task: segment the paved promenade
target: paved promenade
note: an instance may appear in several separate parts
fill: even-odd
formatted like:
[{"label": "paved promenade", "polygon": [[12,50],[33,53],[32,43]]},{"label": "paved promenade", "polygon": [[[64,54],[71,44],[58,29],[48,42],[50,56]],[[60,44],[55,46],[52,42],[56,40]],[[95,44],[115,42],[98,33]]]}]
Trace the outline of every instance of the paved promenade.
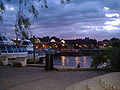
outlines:
[{"label": "paved promenade", "polygon": [[75,83],[77,83],[84,80],[100,75],[106,74],[106,72],[98,71],[74,71],[66,72],[50,71],[51,72],[44,71],[44,68],[36,67],[18,67],[4,66],[0,66],[0,90],[65,90],[65,88]]}]

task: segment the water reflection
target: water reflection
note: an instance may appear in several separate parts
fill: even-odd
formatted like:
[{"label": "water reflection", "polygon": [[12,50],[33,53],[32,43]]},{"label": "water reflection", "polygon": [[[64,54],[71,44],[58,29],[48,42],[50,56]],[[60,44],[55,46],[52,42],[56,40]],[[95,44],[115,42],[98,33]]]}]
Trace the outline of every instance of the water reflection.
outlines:
[{"label": "water reflection", "polygon": [[66,59],[66,65],[69,65],[69,60],[67,56]]},{"label": "water reflection", "polygon": [[83,56],[83,63],[85,67],[87,63],[87,59],[86,56]]},{"label": "water reflection", "polygon": [[80,64],[80,67],[90,67],[92,58],[90,57],[92,56],[56,56],[58,57],[54,57],[54,65],[58,65],[67,66],[78,66],[76,65]]},{"label": "water reflection", "polygon": [[80,61],[78,56],[75,57],[76,67],[79,63],[80,65]]},{"label": "water reflection", "polygon": [[62,64],[62,66],[65,66],[65,56],[61,56]]}]

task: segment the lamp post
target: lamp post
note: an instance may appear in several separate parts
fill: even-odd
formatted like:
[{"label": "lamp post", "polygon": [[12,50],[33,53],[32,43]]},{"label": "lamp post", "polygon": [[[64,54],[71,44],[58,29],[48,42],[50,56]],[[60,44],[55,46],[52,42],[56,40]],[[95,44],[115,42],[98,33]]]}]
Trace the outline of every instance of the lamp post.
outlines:
[{"label": "lamp post", "polygon": [[33,37],[33,55],[34,65],[35,63],[35,34]]},{"label": "lamp post", "polygon": [[46,53],[45,62],[45,71],[53,71],[54,70],[53,63],[53,56],[50,51],[49,49]]}]

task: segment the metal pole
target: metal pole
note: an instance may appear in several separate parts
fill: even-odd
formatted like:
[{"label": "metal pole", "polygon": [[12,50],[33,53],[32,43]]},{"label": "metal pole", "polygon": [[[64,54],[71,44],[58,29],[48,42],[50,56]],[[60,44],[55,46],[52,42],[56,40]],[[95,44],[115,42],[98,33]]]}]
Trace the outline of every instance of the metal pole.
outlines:
[{"label": "metal pole", "polygon": [[33,37],[33,58],[35,64],[35,34]]},{"label": "metal pole", "polygon": [[53,71],[54,70],[53,65],[53,55],[49,52],[51,51],[47,51],[46,55],[45,66],[45,71]]}]

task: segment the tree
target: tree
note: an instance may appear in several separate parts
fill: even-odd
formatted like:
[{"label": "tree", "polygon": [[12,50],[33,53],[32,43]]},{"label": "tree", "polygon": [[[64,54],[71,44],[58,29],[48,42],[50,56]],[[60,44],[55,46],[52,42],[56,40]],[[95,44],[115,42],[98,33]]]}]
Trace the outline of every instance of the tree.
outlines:
[{"label": "tree", "polygon": [[107,62],[107,57],[105,53],[98,53],[100,54],[96,54],[92,56],[93,60],[91,63],[91,67],[95,67],[96,68],[101,65]]},{"label": "tree", "polygon": [[112,37],[114,38],[110,39],[110,41],[116,41],[120,39],[118,38]]},{"label": "tree", "polygon": [[116,41],[113,41],[109,44],[113,47],[115,47],[120,48],[120,40],[114,40]]},{"label": "tree", "polygon": [[120,71],[120,48],[114,47],[112,49],[111,47],[108,51],[108,56],[109,64],[109,68],[113,69],[114,70]]},{"label": "tree", "polygon": [[[41,6],[41,8],[48,8],[47,1],[48,0],[17,0],[19,3],[19,9],[16,16],[15,31],[15,32],[18,37],[27,38],[28,38],[28,34],[26,30],[30,28],[31,25],[30,20],[30,16],[29,18],[26,14],[26,11],[30,13],[35,18],[37,18],[39,14],[37,9],[36,8],[34,4],[34,1],[37,1]],[[3,16],[2,16],[5,12],[5,7],[6,9],[5,4],[6,2],[10,2],[13,0],[0,0],[0,22],[3,23]],[[63,4],[68,4],[71,0],[61,0],[59,1]]]},{"label": "tree", "polygon": [[93,60],[91,66],[91,67],[95,67],[96,68],[101,65],[104,64],[106,64],[105,68],[109,68],[108,69],[120,71],[120,40],[115,40],[111,42],[108,44],[112,46],[102,51],[104,52],[100,53],[99,53],[95,55],[93,55]]}]

